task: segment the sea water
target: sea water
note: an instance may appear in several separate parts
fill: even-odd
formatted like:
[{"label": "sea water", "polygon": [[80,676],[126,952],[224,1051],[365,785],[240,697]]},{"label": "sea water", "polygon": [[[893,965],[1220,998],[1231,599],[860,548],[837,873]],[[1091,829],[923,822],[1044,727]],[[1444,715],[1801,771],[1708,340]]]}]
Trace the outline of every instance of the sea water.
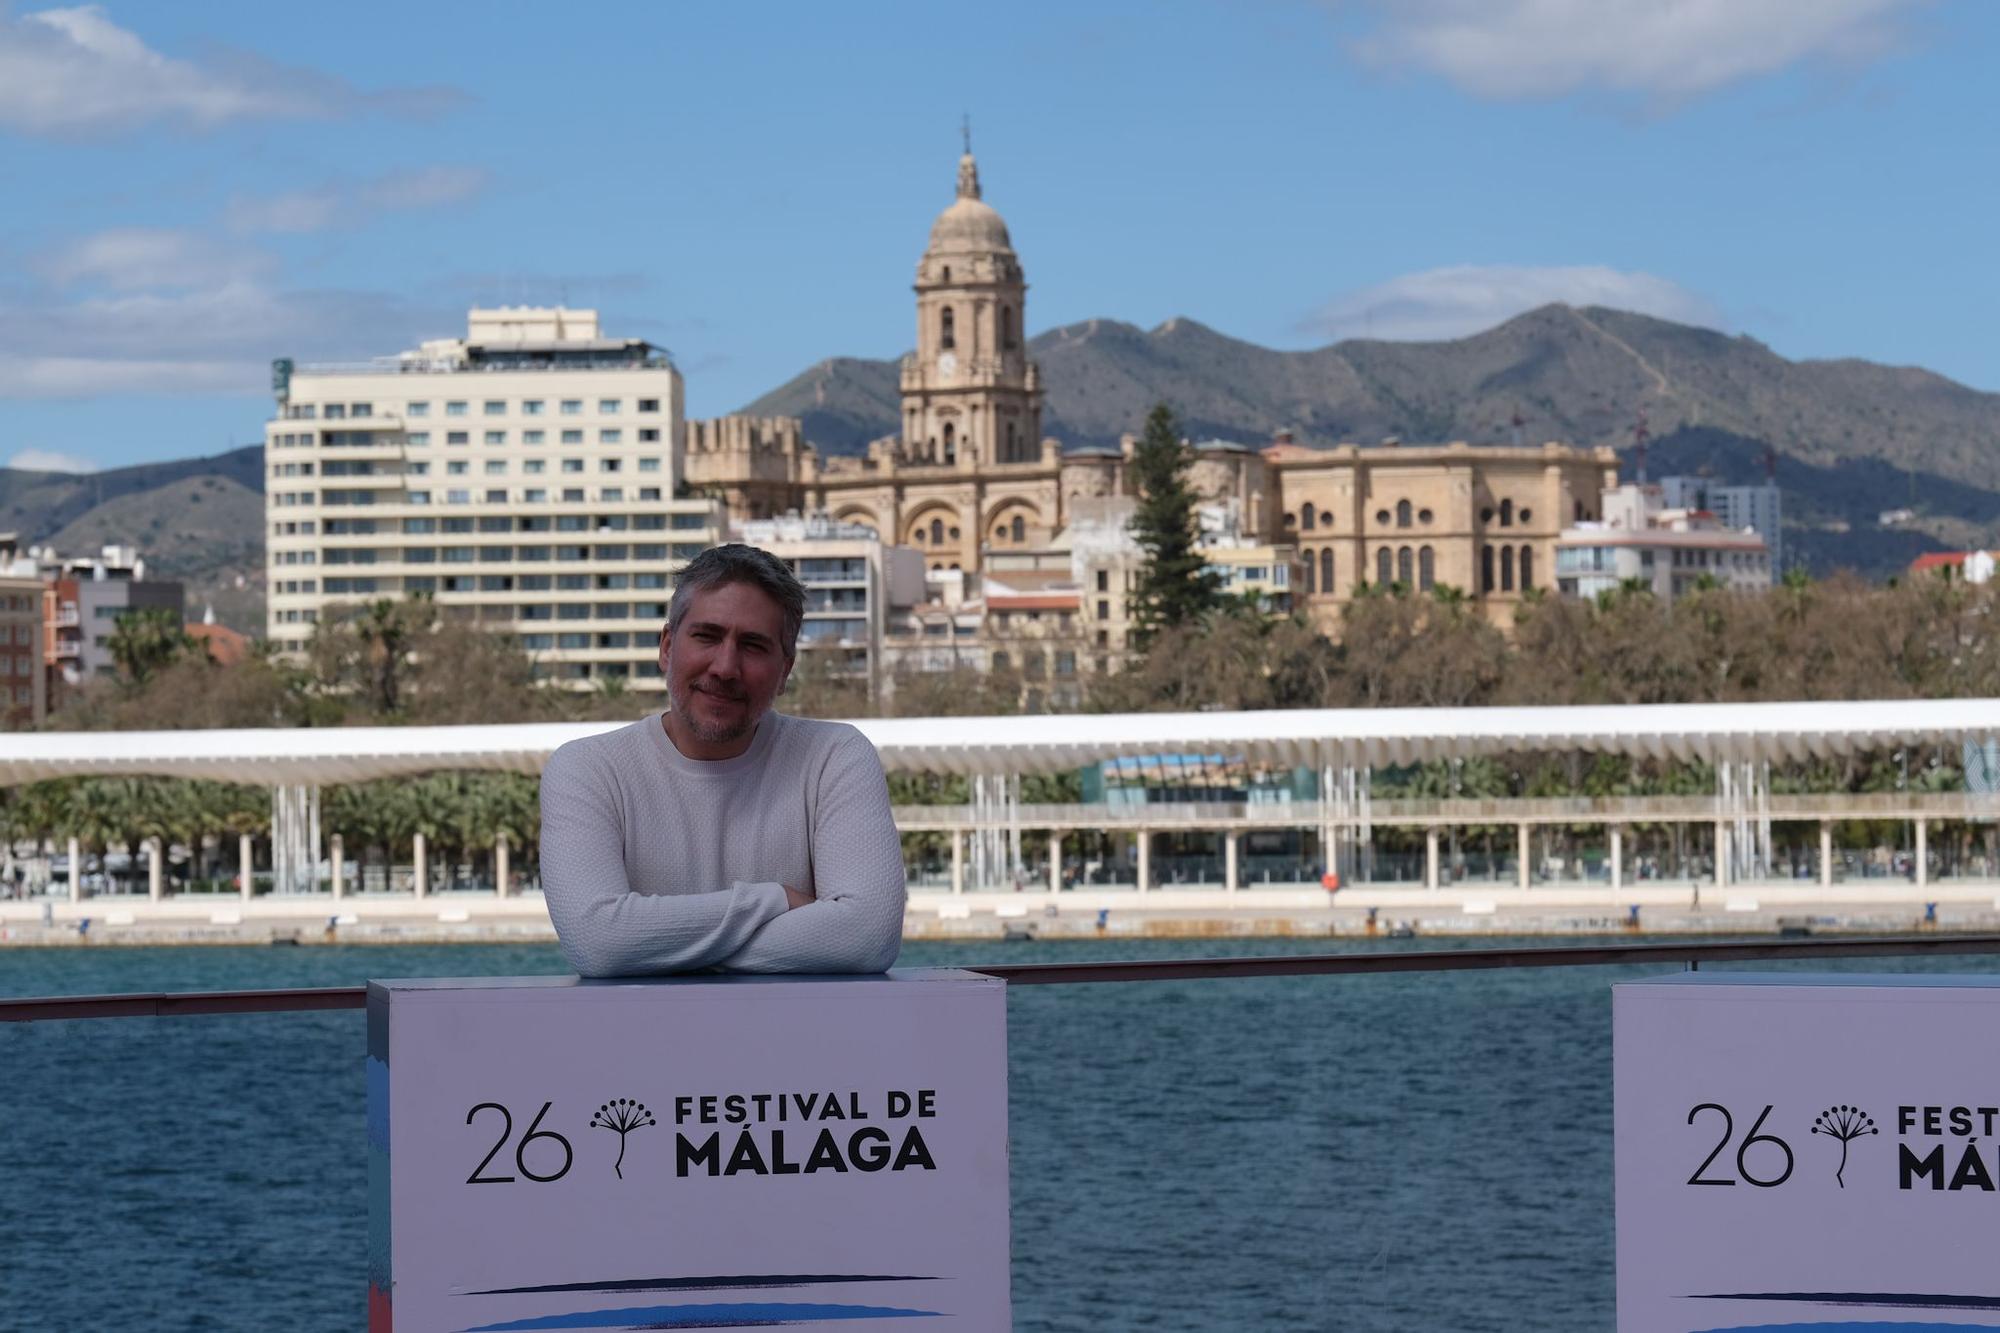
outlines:
[{"label": "sea water", "polygon": [[[1018,1329],[1604,1330],[1613,1324],[1610,984],[1645,969],[1584,968],[1019,987],[1009,995],[1014,1301]],[[0,1330],[356,1330],[364,1324],[363,1015],[353,1012],[0,1024]],[[566,970],[552,945],[0,950],[0,992],[9,995],[353,985],[372,977],[556,973]],[[1327,940],[1123,941],[909,944],[902,966],[1325,951]],[[1341,942],[1339,948],[1498,947],[1491,939]],[[1930,970],[1991,970],[1985,959],[1925,963]],[[1913,966],[1879,959],[1868,971]]]}]

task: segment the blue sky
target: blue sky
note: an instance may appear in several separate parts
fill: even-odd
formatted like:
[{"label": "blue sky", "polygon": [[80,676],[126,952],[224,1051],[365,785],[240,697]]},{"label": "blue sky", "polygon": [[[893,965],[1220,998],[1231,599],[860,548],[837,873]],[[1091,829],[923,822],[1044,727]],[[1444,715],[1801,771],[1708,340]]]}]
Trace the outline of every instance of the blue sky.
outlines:
[{"label": "blue sky", "polygon": [[2000,390],[1994,96],[2000,6],[1972,0],[1202,0],[1119,3],[699,5],[127,3],[54,10],[0,5],[0,464],[106,467],[213,452],[260,438],[270,358],[359,358],[462,332],[466,305],[558,301],[601,307],[609,331],[665,344],[686,374],[691,415],[724,414],[828,355],[893,356],[913,342],[910,282],[931,218],[951,200],[961,112],[969,112],[988,200],[1005,214],[1030,279],[1030,330],[1101,316],[1150,326],[1180,314],[1266,346],[1309,347],[1347,336],[1447,338],[1552,299],[1619,305],[1755,336],[1787,355],[1920,364],[1980,388]]}]

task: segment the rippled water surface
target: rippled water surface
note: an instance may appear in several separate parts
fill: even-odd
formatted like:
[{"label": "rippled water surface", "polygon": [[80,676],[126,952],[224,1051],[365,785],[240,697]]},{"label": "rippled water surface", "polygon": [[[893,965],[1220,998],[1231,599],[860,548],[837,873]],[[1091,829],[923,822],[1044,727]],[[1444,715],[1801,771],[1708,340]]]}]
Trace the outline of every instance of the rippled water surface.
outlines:
[{"label": "rippled water surface", "polygon": [[[1609,1329],[1613,1321],[1609,985],[1636,970],[1575,969],[1017,988],[1010,998],[1015,1326],[1024,1329]],[[0,1329],[351,1330],[364,1326],[364,1029],[360,1012],[0,1025]],[[357,984],[373,976],[532,974],[564,970],[553,946],[13,950],[0,952],[0,993],[19,995]],[[1326,941],[1115,941],[908,946],[903,965],[1320,951]],[[1962,958],[1934,965],[1958,971],[1985,966]],[[1432,940],[1372,947],[1452,947]]]}]

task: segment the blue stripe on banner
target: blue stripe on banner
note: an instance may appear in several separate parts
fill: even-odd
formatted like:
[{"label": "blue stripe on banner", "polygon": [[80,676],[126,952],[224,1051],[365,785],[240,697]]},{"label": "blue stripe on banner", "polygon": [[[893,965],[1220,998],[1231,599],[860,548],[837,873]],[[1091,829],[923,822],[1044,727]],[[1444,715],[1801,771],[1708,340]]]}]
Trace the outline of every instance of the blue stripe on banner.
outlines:
[{"label": "blue stripe on banner", "polygon": [[705,1291],[763,1287],[799,1287],[842,1283],[935,1281],[934,1277],[906,1275],[839,1274],[772,1274],[697,1276],[547,1284],[483,1290],[467,1293],[474,1296],[493,1295],[550,1294],[566,1292],[593,1292],[600,1293],[679,1290],[686,1291]]},{"label": "blue stripe on banner", "polygon": [[772,1326],[821,1321],[925,1317],[939,1317],[941,1312],[887,1307],[799,1303],[736,1303],[622,1308],[533,1317],[479,1326],[464,1333],[518,1333],[529,1330],[598,1329],[652,1330]]}]

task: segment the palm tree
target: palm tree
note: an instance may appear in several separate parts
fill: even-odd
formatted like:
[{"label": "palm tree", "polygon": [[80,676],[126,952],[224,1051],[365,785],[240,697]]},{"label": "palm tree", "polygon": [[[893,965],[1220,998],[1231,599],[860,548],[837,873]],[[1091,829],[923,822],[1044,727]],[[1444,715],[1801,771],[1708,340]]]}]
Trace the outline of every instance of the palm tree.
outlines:
[{"label": "palm tree", "polygon": [[126,612],[116,616],[115,627],[106,644],[122,677],[131,686],[142,686],[157,672],[196,648],[195,641],[187,633],[177,613],[169,609],[155,607]]}]

